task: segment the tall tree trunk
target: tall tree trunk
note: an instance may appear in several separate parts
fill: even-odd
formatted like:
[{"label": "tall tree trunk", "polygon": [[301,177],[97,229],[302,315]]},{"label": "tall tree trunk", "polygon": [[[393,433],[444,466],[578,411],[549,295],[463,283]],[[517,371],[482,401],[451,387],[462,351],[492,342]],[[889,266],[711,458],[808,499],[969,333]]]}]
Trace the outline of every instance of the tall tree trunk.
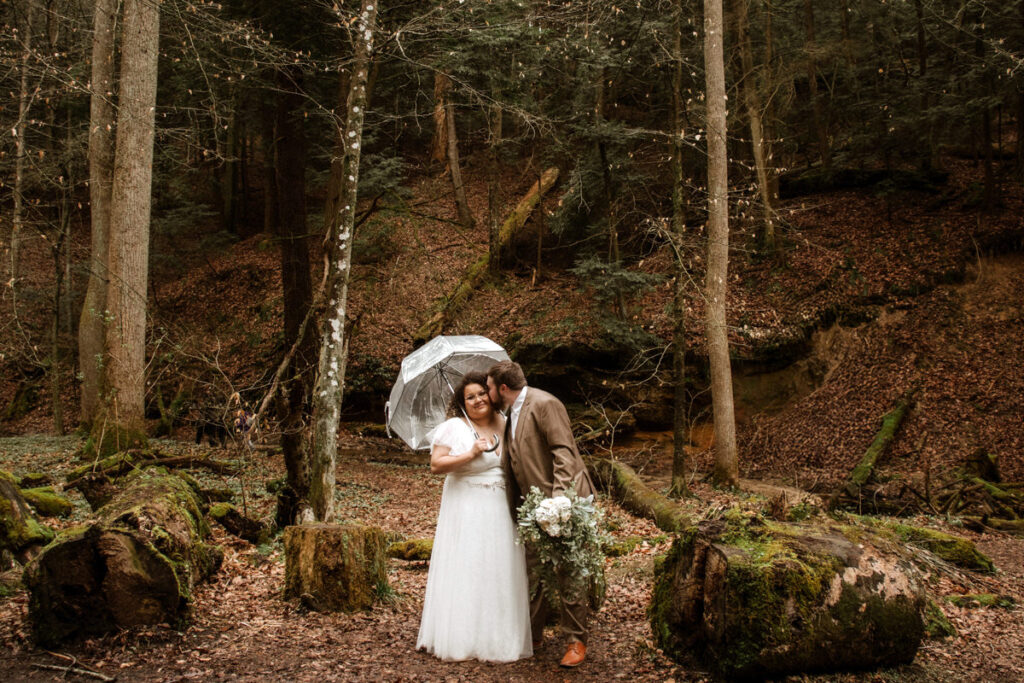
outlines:
[{"label": "tall tree trunk", "polygon": [[91,242],[86,291],[80,316],[78,337],[79,369],[82,375],[80,421],[84,427],[91,428],[103,390],[101,383],[104,342],[104,313],[106,305],[107,272],[109,241],[110,202],[114,160],[114,58],[118,0],[96,0],[92,49],[89,139],[89,175]]},{"label": "tall tree trunk", "polygon": [[815,27],[813,0],[804,0],[806,41],[805,46],[807,61],[807,76],[815,130],[818,140],[819,151],[823,165],[826,170],[831,169],[831,152],[826,121],[817,85],[817,71]]},{"label": "tall tree trunk", "polygon": [[764,0],[763,5],[764,45],[764,83],[769,96],[764,109],[763,127],[765,154],[767,163],[769,194],[773,207],[776,206],[779,196],[779,175],[774,157],[775,127],[775,97],[773,92],[775,80],[774,61],[775,63],[774,48],[773,9],[770,0]]},{"label": "tall tree trunk", "polygon": [[221,182],[222,218],[225,230],[238,235],[237,216],[237,201],[236,190],[238,170],[239,144],[239,132],[240,124],[237,112],[240,106],[237,95],[233,100],[229,118],[227,136],[224,144],[223,167]]},{"label": "tall tree trunk", "polygon": [[460,224],[469,229],[475,228],[475,221],[469,207],[461,173],[461,168],[458,147],[458,140],[456,132],[455,112],[450,96],[446,105],[447,147],[447,156],[453,188],[456,206]]},{"label": "tall tree trunk", "polygon": [[434,108],[433,112],[434,132],[431,148],[431,160],[440,163],[448,163],[448,141],[447,108],[448,98],[451,88],[451,81],[443,72],[437,71],[434,77]]},{"label": "tall tree trunk", "polygon": [[499,105],[493,105],[488,111],[489,144],[488,153],[488,238],[490,258],[489,263],[489,270],[493,273],[497,273],[500,269],[501,255],[498,248],[498,236],[501,220],[499,202],[500,169],[498,153],[502,138],[503,111]]},{"label": "tall tree trunk", "polygon": [[755,72],[749,26],[749,0],[737,0],[736,23],[743,75],[743,90],[751,134],[751,140],[758,187],[763,213],[763,223],[760,233],[762,247],[769,252],[775,250],[775,211],[769,183],[764,135],[762,121],[759,74]]},{"label": "tall tree trunk", "polygon": [[31,58],[35,7],[35,0],[26,0],[24,34],[20,70],[20,81],[18,97],[18,118],[14,128],[16,140],[12,224],[10,239],[10,280],[12,295],[16,305],[19,281],[21,273],[21,252],[24,215],[24,203],[23,199],[26,155],[26,125],[28,121],[28,111],[32,97],[29,92],[29,62]]},{"label": "tall tree trunk", "polygon": [[685,234],[687,207],[683,159],[685,140],[684,57],[682,43],[684,0],[677,0],[673,37],[673,57],[675,65],[672,83],[673,117],[671,135],[672,142],[673,196],[672,232],[674,239],[681,243],[675,249],[675,282],[673,302],[673,381],[674,385],[673,406],[673,449],[672,478],[669,493],[670,497],[681,497],[689,491],[688,484],[690,465],[686,448],[689,442],[688,399],[685,384],[686,328],[686,284],[688,277],[682,244]]},{"label": "tall tree trunk", "polygon": [[[119,450],[129,445],[145,443],[144,405],[145,391],[145,357],[149,238],[159,35],[159,5],[148,0],[125,0],[119,105],[110,210],[107,306],[111,322],[106,328],[107,363],[104,367],[107,394],[104,406],[106,429],[93,428],[93,433],[115,439],[115,447]],[[101,453],[109,450],[102,438],[95,440]]]},{"label": "tall tree trunk", "polygon": [[711,383],[715,430],[715,461],[713,479],[719,486],[734,486],[738,480],[738,464],[729,349],[726,322],[726,305],[728,262],[728,176],[726,102],[722,0],[704,0],[705,55],[708,157],[708,247],[706,292],[707,306],[706,323],[711,374]]},{"label": "tall tree trunk", "polygon": [[[300,329],[312,302],[312,290],[306,220],[305,181],[306,146],[301,109],[304,100],[294,85],[302,78],[297,70],[279,77],[275,129],[275,184],[278,203],[276,212],[281,249],[281,265],[284,305],[284,330],[287,349],[298,337]],[[280,526],[314,521],[315,517],[310,501],[310,479],[309,446],[306,433],[310,412],[309,397],[312,384],[310,374],[316,353],[314,333],[308,327],[290,367],[277,404],[277,412],[282,431],[281,442],[286,470],[286,484],[278,498],[277,520]]]},{"label": "tall tree trunk", "polygon": [[355,54],[348,96],[346,123],[341,136],[342,148],[336,152],[342,158],[343,182],[335,230],[328,235],[327,248],[329,252],[328,310],[331,317],[323,327],[316,384],[313,393],[313,455],[310,499],[318,521],[331,522],[334,515],[334,504],[337,433],[343,397],[349,336],[346,327],[347,298],[351,260],[364,115],[367,101],[367,81],[370,65],[378,4],[378,0],[363,0],[354,36]]}]

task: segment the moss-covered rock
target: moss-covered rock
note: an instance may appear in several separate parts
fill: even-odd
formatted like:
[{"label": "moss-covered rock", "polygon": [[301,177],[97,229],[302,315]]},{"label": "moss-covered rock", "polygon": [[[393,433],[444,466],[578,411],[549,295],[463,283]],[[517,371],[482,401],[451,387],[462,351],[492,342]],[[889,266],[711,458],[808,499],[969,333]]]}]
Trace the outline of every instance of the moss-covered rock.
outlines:
[{"label": "moss-covered rock", "polygon": [[14,478],[10,473],[0,470],[0,551],[7,550],[16,557],[25,558],[36,548],[49,542],[55,536],[50,529],[38,521],[26,501]]},{"label": "moss-covered rock", "polygon": [[377,595],[387,593],[387,562],[385,534],[379,528],[355,525],[311,524],[286,527],[284,537],[286,561],[285,598],[299,598],[306,606],[319,611],[355,611],[371,607]]},{"label": "moss-covered rock", "polygon": [[25,582],[30,592],[29,615],[37,642],[50,644],[73,636],[105,633],[133,626],[166,622],[176,624],[186,619],[194,586],[218,568],[220,553],[202,541],[209,536],[209,527],[200,510],[199,502],[188,483],[160,468],[149,468],[130,474],[121,481],[121,491],[98,511],[96,521],[62,531],[25,570]]},{"label": "moss-covered rock", "polygon": [[250,542],[255,545],[266,543],[273,534],[273,530],[271,526],[245,516],[233,505],[227,502],[220,502],[211,506],[208,513],[211,518],[220,524],[230,533]]},{"label": "moss-covered rock", "polygon": [[57,493],[52,487],[24,488],[21,492],[27,503],[40,515],[46,517],[64,517],[70,514],[74,507],[71,501]]},{"label": "moss-covered rock", "polygon": [[388,557],[411,561],[430,561],[433,544],[433,538],[420,538],[393,542],[388,545],[387,552]]},{"label": "moss-covered rock", "polygon": [[664,559],[658,562],[650,612],[653,632],[660,646],[675,657],[694,654],[729,679],[754,679],[805,672],[866,668],[911,662],[924,634],[923,612],[926,602],[921,574],[886,542],[874,543],[868,534],[852,540],[839,528],[822,524],[787,524],[737,516],[730,519],[703,523],[682,533]]}]

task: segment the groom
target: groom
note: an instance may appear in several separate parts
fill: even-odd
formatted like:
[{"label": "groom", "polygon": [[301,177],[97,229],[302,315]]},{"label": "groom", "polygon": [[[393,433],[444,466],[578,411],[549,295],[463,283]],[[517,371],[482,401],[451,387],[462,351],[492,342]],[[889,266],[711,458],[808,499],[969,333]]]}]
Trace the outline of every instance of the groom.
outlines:
[{"label": "groom", "polygon": [[[587,496],[594,492],[593,486],[576,446],[565,407],[555,396],[536,388],[528,387],[521,367],[513,361],[502,361],[489,368],[487,382],[492,405],[507,412],[502,459],[513,520],[526,492],[535,485],[548,497],[560,495],[573,484],[578,495]],[[587,597],[571,602],[563,600],[560,606],[560,629],[568,636],[569,644],[560,665],[574,668],[584,662],[586,650],[588,608]],[[535,650],[541,645],[549,604],[540,589],[531,596],[531,622]],[[531,575],[536,576],[537,556],[527,545],[526,558]]]}]

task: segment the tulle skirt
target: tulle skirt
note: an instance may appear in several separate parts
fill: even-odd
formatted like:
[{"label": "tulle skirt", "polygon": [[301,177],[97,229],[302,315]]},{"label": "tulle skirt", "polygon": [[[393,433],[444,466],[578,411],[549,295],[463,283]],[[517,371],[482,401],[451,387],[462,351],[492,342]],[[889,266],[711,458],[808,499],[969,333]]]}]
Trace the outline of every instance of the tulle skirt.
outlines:
[{"label": "tulle skirt", "polygon": [[515,528],[509,513],[503,480],[495,475],[452,475],[445,480],[432,553],[417,646],[444,660],[455,661],[470,659],[497,662],[508,662],[532,655],[527,573],[523,548],[515,543]]}]

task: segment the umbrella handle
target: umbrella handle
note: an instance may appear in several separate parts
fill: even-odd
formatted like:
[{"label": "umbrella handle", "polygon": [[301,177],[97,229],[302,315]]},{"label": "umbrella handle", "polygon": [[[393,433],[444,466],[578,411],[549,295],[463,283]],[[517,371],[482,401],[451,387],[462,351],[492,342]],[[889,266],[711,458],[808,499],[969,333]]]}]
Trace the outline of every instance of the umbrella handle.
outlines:
[{"label": "umbrella handle", "polygon": [[492,435],[493,441],[493,445],[489,448],[483,452],[492,452],[496,450],[500,445],[500,441],[499,437],[495,434],[496,435]]},{"label": "umbrella handle", "polygon": [[390,401],[387,401],[384,408],[385,416],[385,424],[386,432],[389,438],[392,438],[389,425],[390,421]]}]

